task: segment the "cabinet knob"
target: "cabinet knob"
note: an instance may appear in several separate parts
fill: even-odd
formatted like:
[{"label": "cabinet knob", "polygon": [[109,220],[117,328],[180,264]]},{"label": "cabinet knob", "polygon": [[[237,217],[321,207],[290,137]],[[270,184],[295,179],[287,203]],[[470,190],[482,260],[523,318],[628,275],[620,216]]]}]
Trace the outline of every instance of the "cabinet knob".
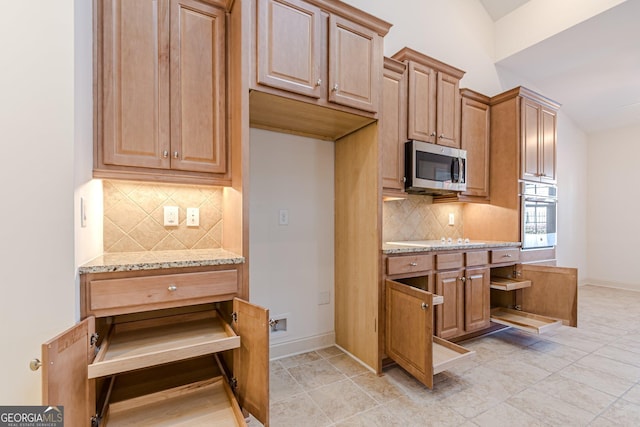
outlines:
[{"label": "cabinet knob", "polygon": [[414,267],[417,266],[417,262],[410,262],[409,265]]},{"label": "cabinet knob", "polygon": [[465,282],[467,280],[466,277],[464,277],[464,276],[459,279],[463,282]]},{"label": "cabinet knob", "polygon": [[173,154],[173,158],[176,159],[180,158],[179,157],[179,155],[178,151],[175,151]]},{"label": "cabinet knob", "polygon": [[321,86],[322,80],[320,79],[319,78],[316,82],[316,87],[317,87]]},{"label": "cabinet knob", "polygon": [[163,158],[168,158],[169,152],[168,154],[168,150],[164,150],[163,153]]},{"label": "cabinet knob", "polygon": [[335,84],[334,85],[332,89],[333,92],[337,92],[339,88],[338,84],[337,83]]},{"label": "cabinet knob", "polygon": [[172,292],[176,291],[177,290],[177,286],[175,285],[170,285],[168,288],[169,291]]},{"label": "cabinet knob", "polygon": [[444,133],[443,135],[442,133],[439,137],[439,139],[444,139],[445,137]]},{"label": "cabinet knob", "polygon": [[424,302],[422,302],[421,306],[422,310],[426,310],[428,308],[428,304]]},{"label": "cabinet knob", "polygon": [[35,358],[30,361],[29,366],[32,371],[36,371],[42,366],[42,362],[37,358]]},{"label": "cabinet knob", "polygon": [[435,137],[436,136],[436,132],[431,132],[430,136]]}]

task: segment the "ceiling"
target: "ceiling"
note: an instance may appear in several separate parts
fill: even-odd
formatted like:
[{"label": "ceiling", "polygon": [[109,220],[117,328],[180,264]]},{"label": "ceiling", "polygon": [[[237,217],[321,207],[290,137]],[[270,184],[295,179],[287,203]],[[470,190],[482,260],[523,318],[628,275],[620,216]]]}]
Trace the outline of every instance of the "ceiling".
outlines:
[{"label": "ceiling", "polygon": [[521,6],[530,0],[479,0],[487,11],[494,22]]},{"label": "ceiling", "polygon": [[[623,3],[504,59],[496,63],[498,72],[506,71],[521,78],[543,94],[562,104],[562,111],[587,133],[640,124],[640,25],[636,22],[640,16],[640,0],[628,0]],[[498,15],[508,9],[495,9],[495,2],[508,3],[515,9],[522,0],[480,0],[490,13]]]}]

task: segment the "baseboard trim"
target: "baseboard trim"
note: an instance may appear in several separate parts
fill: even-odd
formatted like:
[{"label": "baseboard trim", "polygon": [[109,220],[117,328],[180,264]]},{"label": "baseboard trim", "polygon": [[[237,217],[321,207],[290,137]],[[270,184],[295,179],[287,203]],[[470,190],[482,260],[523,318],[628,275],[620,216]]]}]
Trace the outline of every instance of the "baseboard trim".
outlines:
[{"label": "baseboard trim", "polygon": [[580,282],[579,286],[590,285],[605,287],[619,289],[635,291],[640,291],[640,284],[634,284],[603,280],[593,279],[585,279]]},{"label": "baseboard trim", "polygon": [[328,347],[335,345],[335,332],[332,332],[324,334],[302,338],[270,345],[270,360],[275,360]]}]

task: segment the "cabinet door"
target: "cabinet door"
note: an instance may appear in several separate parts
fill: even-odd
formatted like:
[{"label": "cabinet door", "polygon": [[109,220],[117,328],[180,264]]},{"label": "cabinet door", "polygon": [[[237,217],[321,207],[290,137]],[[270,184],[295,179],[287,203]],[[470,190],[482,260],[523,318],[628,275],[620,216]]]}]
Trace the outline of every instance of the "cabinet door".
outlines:
[{"label": "cabinet door", "polygon": [[406,140],[406,108],[407,104],[406,93],[407,89],[406,82],[406,74],[385,68],[383,72],[383,96],[380,123],[380,127],[382,146],[382,179],[384,188],[404,190],[404,144]]},{"label": "cabinet door", "polygon": [[169,87],[169,0],[152,0],[130,1],[106,0],[99,3],[102,7],[102,68],[99,72],[103,83],[102,92],[102,159],[104,164],[160,168],[169,168],[170,132]]},{"label": "cabinet door", "polygon": [[459,95],[459,80],[440,71],[437,76],[437,126],[436,130],[437,136],[436,144],[443,145],[455,148],[460,148],[459,128],[460,124]]},{"label": "cabinet door", "polygon": [[322,19],[320,9],[310,4],[297,0],[258,0],[257,36],[257,83],[320,99],[322,86],[321,76],[322,54]]},{"label": "cabinet door", "polygon": [[171,169],[216,173],[226,173],[226,146],[225,43],[225,11],[196,0],[172,0],[171,7]]},{"label": "cabinet door", "polygon": [[455,337],[461,335],[464,331],[464,288],[462,279],[463,275],[463,270],[455,270],[451,271],[440,272],[436,274],[436,294],[444,297],[444,303],[436,308],[436,335],[444,339]]},{"label": "cabinet door", "polygon": [[562,320],[563,324],[576,327],[577,323],[577,269],[573,268],[553,267],[521,264],[522,280],[531,280],[531,286],[522,290],[521,310],[527,312]]},{"label": "cabinet door", "polygon": [[94,348],[91,344],[91,337],[95,330],[95,319],[91,316],[42,345],[42,404],[50,406],[64,406],[65,425],[76,426],[83,426],[90,425],[91,417],[96,414],[94,381],[89,380],[87,374],[87,366],[93,361],[94,353]]},{"label": "cabinet door", "polygon": [[522,98],[522,122],[521,161],[521,178],[527,180],[540,181],[539,160],[540,124],[541,105],[532,101]]},{"label": "cabinet door", "polygon": [[328,100],[335,103],[372,112],[378,112],[378,95],[382,72],[382,61],[383,57],[381,37],[374,31],[335,15],[331,15],[329,19],[329,92]]},{"label": "cabinet door", "polygon": [[233,304],[233,311],[237,314],[237,318],[231,323],[236,334],[240,336],[240,347],[233,351],[233,372],[237,382],[238,401],[241,407],[247,410],[264,425],[268,427],[269,411],[269,311],[263,308],[234,297]]},{"label": "cabinet door", "polygon": [[418,380],[431,389],[433,386],[433,294],[422,290],[393,281],[386,280],[386,308],[385,353]]},{"label": "cabinet door", "polygon": [[488,197],[489,193],[489,163],[490,149],[489,142],[490,138],[489,134],[490,124],[490,110],[489,105],[475,100],[469,99],[463,96],[461,102],[461,148],[467,151],[467,190],[462,194],[470,196]]},{"label": "cabinet door", "polygon": [[409,60],[408,65],[408,80],[409,84],[408,97],[408,139],[414,139],[427,142],[436,143],[436,106],[437,82],[436,71],[429,67]]},{"label": "cabinet door", "polygon": [[542,107],[541,110],[541,132],[540,155],[540,175],[541,181],[552,184],[556,182],[556,137],[557,133],[556,128],[556,119],[557,113],[553,110]]},{"label": "cabinet door", "polygon": [[477,268],[467,268],[466,271],[464,286],[464,325],[466,333],[486,328],[490,326],[490,269],[487,267],[479,267]]}]

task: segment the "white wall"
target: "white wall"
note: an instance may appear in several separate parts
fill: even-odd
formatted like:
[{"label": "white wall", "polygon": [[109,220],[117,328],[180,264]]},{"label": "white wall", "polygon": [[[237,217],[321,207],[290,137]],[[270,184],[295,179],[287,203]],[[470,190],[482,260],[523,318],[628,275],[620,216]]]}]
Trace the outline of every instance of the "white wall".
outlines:
[{"label": "white wall", "polygon": [[[335,342],[334,323],[334,143],[251,128],[250,157],[250,264],[251,301],[269,308],[271,317],[287,315],[287,334],[271,336],[271,358],[331,345]],[[280,209],[288,209],[289,225],[278,225]],[[319,305],[319,292],[330,292],[330,304]]]},{"label": "white wall", "polygon": [[638,242],[640,242],[640,229],[638,222],[640,207],[640,191],[638,187],[637,159],[640,155],[640,145],[638,141],[640,126],[625,127],[588,135],[588,170],[587,187],[589,191],[589,198],[587,207],[589,232],[588,237],[588,279],[589,283],[623,287],[640,290],[640,279],[636,276],[635,266],[638,261]]},{"label": "white wall", "polygon": [[73,237],[74,151],[74,0],[52,1],[2,1],[0,17],[0,51],[3,57],[0,72],[0,123],[3,161],[0,170],[3,208],[0,212],[0,260],[2,267],[2,297],[0,301],[0,340],[2,347],[0,354],[0,404],[40,404],[40,374],[29,371],[29,360],[40,355],[40,344],[74,323],[76,293]]}]

